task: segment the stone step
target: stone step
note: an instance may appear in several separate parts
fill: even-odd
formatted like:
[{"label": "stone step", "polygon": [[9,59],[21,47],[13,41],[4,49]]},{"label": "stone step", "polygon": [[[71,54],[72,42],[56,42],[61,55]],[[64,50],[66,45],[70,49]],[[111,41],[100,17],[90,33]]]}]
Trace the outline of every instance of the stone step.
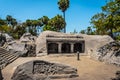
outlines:
[{"label": "stone step", "polygon": [[11,53],[8,51],[2,48],[0,48],[0,68],[2,69],[10,63],[17,59],[19,56],[16,55]]},{"label": "stone step", "polygon": [[19,57],[14,56],[14,57],[8,59],[9,63],[10,63],[17,59]]},{"label": "stone step", "polygon": [[4,53],[8,52],[8,51],[0,48],[0,53]]},{"label": "stone step", "polygon": [[2,59],[7,59],[7,60],[13,56],[14,55],[5,55],[0,57],[4,58]]},{"label": "stone step", "polygon": [[0,55],[2,57],[7,57],[13,55],[9,53],[8,54],[4,54]]}]

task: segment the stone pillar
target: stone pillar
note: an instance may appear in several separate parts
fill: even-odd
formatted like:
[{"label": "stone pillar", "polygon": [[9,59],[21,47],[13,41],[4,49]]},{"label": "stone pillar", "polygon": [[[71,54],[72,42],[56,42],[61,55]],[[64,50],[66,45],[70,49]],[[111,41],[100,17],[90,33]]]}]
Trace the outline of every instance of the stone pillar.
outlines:
[{"label": "stone pillar", "polygon": [[59,42],[58,45],[58,52],[61,53],[62,52],[61,48],[62,50],[62,43]]},{"label": "stone pillar", "polygon": [[71,53],[75,52],[74,51],[74,43],[71,43]]}]

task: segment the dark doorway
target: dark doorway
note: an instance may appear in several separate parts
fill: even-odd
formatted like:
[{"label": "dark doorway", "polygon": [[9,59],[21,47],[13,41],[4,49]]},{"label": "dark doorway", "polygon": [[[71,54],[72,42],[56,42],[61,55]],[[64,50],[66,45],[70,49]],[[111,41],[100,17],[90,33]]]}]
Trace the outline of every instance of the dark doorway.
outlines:
[{"label": "dark doorway", "polygon": [[83,52],[82,47],[84,46],[80,43],[75,43],[74,46],[74,52],[76,53],[78,51],[82,53]]},{"label": "dark doorway", "polygon": [[71,50],[70,44],[68,43],[63,43],[62,46],[62,53],[70,53],[71,52],[70,48]]},{"label": "dark doorway", "polygon": [[58,53],[58,44],[56,43],[48,43],[48,54],[51,53]]}]

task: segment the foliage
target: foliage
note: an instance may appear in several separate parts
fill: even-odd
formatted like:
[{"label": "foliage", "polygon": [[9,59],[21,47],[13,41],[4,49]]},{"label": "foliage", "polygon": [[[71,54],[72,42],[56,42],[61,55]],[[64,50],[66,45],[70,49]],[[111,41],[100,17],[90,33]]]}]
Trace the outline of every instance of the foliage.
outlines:
[{"label": "foliage", "polygon": [[109,0],[111,1],[107,2],[105,6],[102,6],[102,12],[100,13],[95,14],[91,19],[91,23],[93,27],[94,29],[95,27],[96,32],[95,30],[95,34],[103,35],[108,34],[112,37],[113,37],[113,33],[116,32],[120,32],[120,1],[118,0]]},{"label": "foliage", "polygon": [[93,24],[93,28],[97,29],[96,30],[96,34],[97,34],[100,35],[98,34],[102,35],[106,34],[105,23],[104,24],[106,15],[103,13],[99,13],[95,15],[91,18],[91,23]]},{"label": "foliage", "polygon": [[41,19],[41,21],[43,25],[47,25],[49,20],[50,19],[46,16],[43,16]]},{"label": "foliage", "polygon": [[45,30],[58,31],[58,32],[64,28],[66,24],[64,20],[61,15],[58,15],[52,18],[47,22],[49,23],[45,25],[43,30],[45,31]]},{"label": "foliage", "polygon": [[64,12],[68,9],[66,8],[69,8],[69,0],[60,0],[58,1],[59,9],[63,12]]},{"label": "foliage", "polygon": [[80,33],[85,34],[87,32],[85,30],[81,30]]},{"label": "foliage", "polygon": [[37,34],[36,30],[37,32],[36,28],[39,26],[41,26],[40,20],[33,20],[27,19],[25,23],[24,23],[26,27],[27,31],[28,32],[29,32],[33,35],[37,35]]},{"label": "foliage", "polygon": [[[82,30],[81,33],[90,34],[105,35],[110,35],[113,39],[114,37],[114,35],[113,34],[117,32],[120,32],[120,1],[118,0],[110,0],[110,1],[105,4],[107,5],[102,6],[102,12],[100,13],[95,14],[91,19],[91,23],[92,25],[91,30],[90,32],[90,28],[89,26],[86,30]],[[114,39],[119,39],[119,36],[118,36]],[[92,31],[92,28],[94,28],[94,31]]]},{"label": "foliage", "polygon": [[26,31],[25,32],[25,27],[21,25],[18,25],[14,31],[13,30],[13,35],[12,36],[17,39],[19,39]]},{"label": "foliage", "polygon": [[2,25],[1,27],[0,25],[0,31],[2,32],[9,33],[11,31],[11,27],[10,27],[6,25]]},{"label": "foliage", "polygon": [[5,22],[5,21],[0,18],[0,26],[7,24]]},{"label": "foliage", "polygon": [[43,28],[43,31],[49,30],[51,31],[55,31],[57,30],[53,27],[49,25],[45,25]]},{"label": "foliage", "polygon": [[25,22],[21,23],[17,22],[17,20],[11,16],[9,15],[7,15],[5,20],[1,19],[0,20],[0,31],[3,32],[9,33],[10,35],[17,39],[21,37],[23,34],[23,33],[28,32],[29,32],[33,35],[37,35],[37,27],[43,27],[41,28],[43,31],[47,30],[56,31],[60,31],[64,28],[66,24],[64,20],[61,15],[58,15],[50,19],[46,16],[44,16],[38,19],[34,20],[27,19]]},{"label": "foliage", "polygon": [[16,19],[11,16],[12,15],[7,15],[6,18],[7,25],[12,26],[13,29],[17,24],[17,23]]},{"label": "foliage", "polygon": [[120,41],[120,35],[118,36],[116,36],[115,39],[116,40]]},{"label": "foliage", "polygon": [[80,33],[85,34],[91,35],[95,35],[96,33],[93,29],[92,31],[92,27],[90,25],[89,28],[88,26],[86,30],[81,30]]}]

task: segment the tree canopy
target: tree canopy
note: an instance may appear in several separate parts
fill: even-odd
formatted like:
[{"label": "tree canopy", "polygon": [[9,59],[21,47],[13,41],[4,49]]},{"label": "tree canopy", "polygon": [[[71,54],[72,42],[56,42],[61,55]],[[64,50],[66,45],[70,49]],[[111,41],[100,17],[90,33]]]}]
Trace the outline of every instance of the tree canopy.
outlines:
[{"label": "tree canopy", "polygon": [[90,23],[91,21],[92,27],[90,28],[94,28],[95,31],[90,33],[94,34],[92,33],[99,35],[104,35],[108,34],[109,35],[113,38],[114,38],[114,33],[116,32],[120,32],[120,0],[109,0],[105,5],[101,7],[102,12],[96,14],[92,17]]},{"label": "tree canopy", "polygon": [[119,28],[120,30],[120,1],[118,0],[109,0],[111,1],[107,2],[105,6],[102,6],[102,12],[94,15],[91,20],[91,22],[96,29],[96,30],[98,33],[99,34],[108,34],[112,37],[113,37],[113,33],[117,31],[120,31]]},{"label": "tree canopy", "polygon": [[0,31],[3,32],[9,33],[11,35],[15,38],[19,38],[26,32],[28,32],[32,34],[33,35],[37,35],[37,31],[38,27],[41,27],[42,30],[41,31],[49,30],[54,31],[60,31],[64,28],[66,24],[63,17],[61,15],[57,15],[54,17],[50,19],[46,16],[44,16],[35,20],[34,18],[34,20],[30,19],[27,19],[25,22],[21,23],[17,22],[17,20],[10,15],[8,15],[7,14],[6,19],[0,19]]},{"label": "tree canopy", "polygon": [[49,20],[47,25],[46,26],[45,24],[44,31],[47,30],[58,31],[58,32],[62,30],[65,26],[66,24],[64,20],[61,15],[58,15],[54,17]]}]

